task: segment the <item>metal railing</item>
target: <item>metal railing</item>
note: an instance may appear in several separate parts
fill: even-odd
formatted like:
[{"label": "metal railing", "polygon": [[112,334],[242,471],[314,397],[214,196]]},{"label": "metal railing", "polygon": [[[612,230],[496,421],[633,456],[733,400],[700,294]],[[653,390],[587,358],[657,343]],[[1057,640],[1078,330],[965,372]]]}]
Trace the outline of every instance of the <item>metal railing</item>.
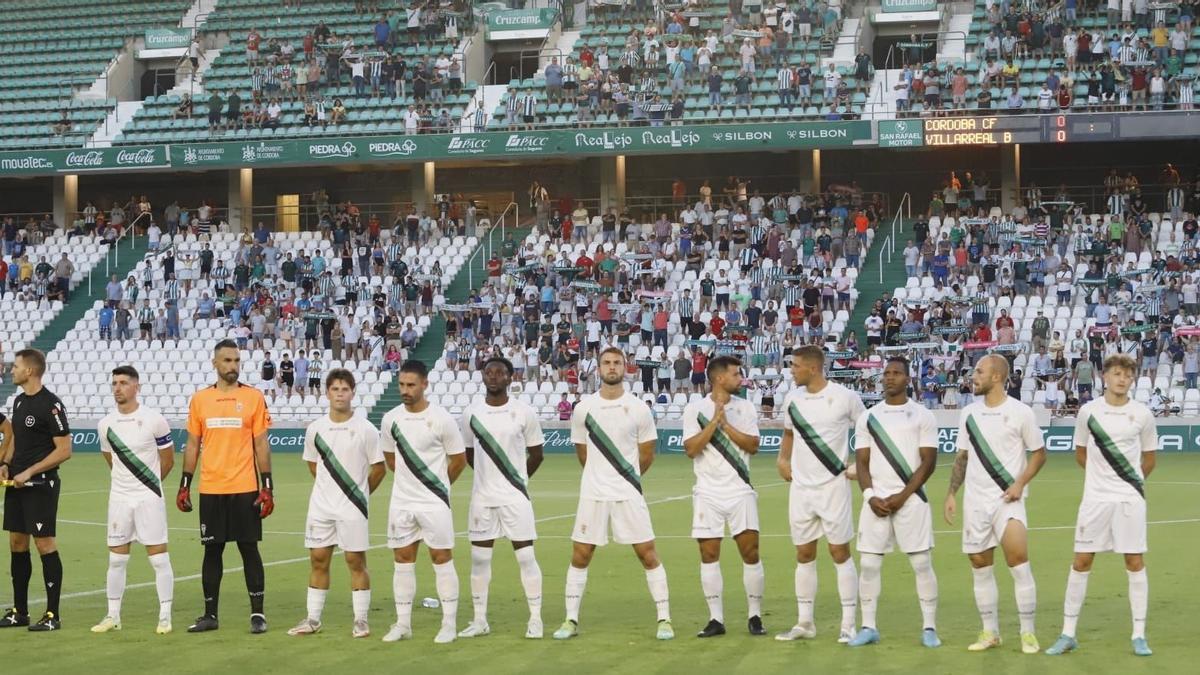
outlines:
[{"label": "metal railing", "polygon": [[[113,269],[119,265],[120,250],[122,240],[128,239],[130,243],[129,249],[132,253],[136,245],[137,234],[131,222],[122,228],[122,232],[105,253],[105,280],[110,279]],[[92,294],[92,278],[96,270],[94,268],[88,275],[88,292],[89,298]]]},{"label": "metal railing", "polygon": [[898,236],[903,233],[905,218],[911,218],[912,202],[910,193],[906,192],[901,198],[891,223],[890,232],[883,242],[879,251],[879,282],[883,283],[884,271],[884,259],[886,254],[886,262],[890,265]]},{"label": "metal railing", "polygon": [[492,221],[484,237],[479,242],[475,250],[465,263],[468,273],[468,285],[470,289],[475,289],[473,274],[476,257],[482,253],[485,255],[485,261],[491,259],[494,249],[494,237],[496,230],[500,229],[501,238],[506,234],[507,226],[506,219],[511,209],[514,217],[514,227],[518,226],[520,222],[519,212],[521,207],[514,201],[509,203],[501,213],[499,217]]}]

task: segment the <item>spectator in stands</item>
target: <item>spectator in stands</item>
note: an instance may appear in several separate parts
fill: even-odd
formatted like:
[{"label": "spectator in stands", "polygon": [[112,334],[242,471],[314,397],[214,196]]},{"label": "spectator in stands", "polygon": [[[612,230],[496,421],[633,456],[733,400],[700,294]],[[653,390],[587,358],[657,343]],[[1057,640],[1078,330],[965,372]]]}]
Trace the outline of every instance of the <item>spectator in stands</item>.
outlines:
[{"label": "spectator in stands", "polygon": [[214,91],[208,101],[208,120],[210,132],[215,130],[221,125],[221,113],[224,106],[224,101],[218,92]]},{"label": "spectator in stands", "polygon": [[62,110],[58,121],[52,125],[52,132],[58,136],[64,136],[72,130],[73,126],[67,110]]},{"label": "spectator in stands", "polygon": [[[347,110],[341,98],[335,98],[331,110],[332,115],[330,122],[335,125],[344,123],[346,119]],[[277,122],[279,111],[276,111],[273,115],[271,112],[272,108],[268,108],[268,113],[277,127]],[[277,102],[274,107],[278,107]]]}]

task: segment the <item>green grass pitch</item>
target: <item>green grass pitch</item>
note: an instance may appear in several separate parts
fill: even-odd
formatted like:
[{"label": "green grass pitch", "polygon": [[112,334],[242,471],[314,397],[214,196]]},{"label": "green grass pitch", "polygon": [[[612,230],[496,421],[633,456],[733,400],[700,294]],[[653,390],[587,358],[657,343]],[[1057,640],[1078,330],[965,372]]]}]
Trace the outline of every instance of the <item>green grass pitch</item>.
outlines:
[{"label": "green grass pitch", "polygon": [[[303,617],[308,566],[301,536],[311,480],[298,453],[274,456],[278,509],[264,524],[263,558],[268,563],[266,606],[271,632],[262,636],[248,635],[248,604],[235,548],[227,549],[220,631],[192,636],[183,630],[202,610],[197,515],[180,513],[170,504],[172,558],[177,578],[173,635],[154,636],[157,605],[151,569],[138,549],[131,560],[121,633],[94,636],[88,630],[105,612],[107,470],[98,454],[78,455],[65,466],[58,533],[66,577],[62,633],[37,636],[18,629],[0,632],[0,645],[26,671],[127,673],[140,668],[172,673],[291,672],[410,669],[414,672],[611,672],[674,673],[687,671],[763,673],[803,668],[848,672],[1011,673],[1195,672],[1195,577],[1200,536],[1200,455],[1165,454],[1148,483],[1151,593],[1147,635],[1156,655],[1146,660],[1130,655],[1130,619],[1122,561],[1112,554],[1098,557],[1080,626],[1081,651],[1060,658],[1020,654],[1010,574],[998,569],[1004,647],[981,655],[964,650],[979,628],[968,563],[961,553],[959,531],[944,524],[939,513],[952,459],[944,455],[929,487],[936,525],[935,567],[940,583],[939,630],[945,646],[931,651],[919,645],[920,616],[910,566],[901,554],[887,556],[880,615],[881,645],[852,650],[836,643],[839,609],[832,564],[821,550],[817,640],[789,644],[747,635],[740,562],[730,541],[724,547],[725,607],[729,636],[701,642],[692,636],[708,619],[699,584],[697,545],[690,538],[692,472],[685,456],[660,456],[644,480],[661,556],[668,571],[676,639],[665,644],[654,640],[654,612],[641,569],[629,547],[611,545],[598,551],[590,572],[578,638],[563,644],[549,638],[563,617],[562,597],[580,469],[573,455],[550,455],[531,483],[539,525],[538,557],[544,573],[546,640],[523,640],[526,608],[511,548],[498,543],[491,587],[490,636],[436,647],[432,642],[441,611],[414,608],[415,640],[385,646],[379,639],[393,620],[390,556],[383,536],[390,475],[372,499],[373,636],[364,640],[351,640],[348,574],[337,557],[321,635],[286,637],[285,630]],[[1038,634],[1044,649],[1058,634],[1075,514],[1084,476],[1070,456],[1054,455],[1033,484],[1029,501],[1031,559],[1039,586]],[[795,621],[794,558],[786,523],[787,489],[776,476],[773,454],[753,460],[763,531],[761,550],[767,577],[764,620],[772,635]],[[459,628],[471,618],[468,542],[461,534],[454,549],[461,587]],[[469,469],[453,489],[457,530],[463,532],[471,475]],[[432,569],[423,550],[418,567],[418,598],[435,595]],[[43,611],[40,567],[35,560],[31,613]],[[11,602],[7,582],[0,587],[0,602]],[[166,483],[175,486],[178,468]]]}]

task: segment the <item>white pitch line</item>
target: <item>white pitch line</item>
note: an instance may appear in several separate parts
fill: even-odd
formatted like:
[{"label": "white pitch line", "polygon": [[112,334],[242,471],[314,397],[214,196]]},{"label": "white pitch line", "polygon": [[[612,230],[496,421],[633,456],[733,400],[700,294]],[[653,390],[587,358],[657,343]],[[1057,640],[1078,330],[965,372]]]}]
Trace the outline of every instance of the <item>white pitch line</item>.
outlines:
[{"label": "white pitch line", "polygon": [[[69,599],[96,596],[105,594],[107,589],[94,590],[63,594],[61,599]],[[268,567],[305,562],[311,559],[307,556],[263,563],[264,568]],[[658,499],[647,502],[649,506],[688,499],[692,496],[690,492],[686,494]],[[576,517],[574,512],[535,519],[536,523],[551,522]],[[61,523],[95,526],[106,526],[106,524],[87,521],[78,521],[59,519]],[[126,585],[126,590],[154,587],[156,582],[144,582]],[[200,575],[175,576],[175,583],[200,579]],[[226,568],[224,572],[236,572],[244,570],[242,566]],[[787,483],[778,482],[760,486],[760,488],[773,487]],[[367,550],[386,548],[386,544],[369,546]],[[34,604],[44,602],[45,598],[35,598],[29,601]],[[467,532],[457,532],[455,536],[465,536]],[[193,530],[193,528],[170,528],[178,530]],[[338,550],[335,554],[340,555],[342,551]],[[303,535],[303,533],[293,533],[297,535]],[[280,534],[293,534],[291,533],[276,533]]]}]

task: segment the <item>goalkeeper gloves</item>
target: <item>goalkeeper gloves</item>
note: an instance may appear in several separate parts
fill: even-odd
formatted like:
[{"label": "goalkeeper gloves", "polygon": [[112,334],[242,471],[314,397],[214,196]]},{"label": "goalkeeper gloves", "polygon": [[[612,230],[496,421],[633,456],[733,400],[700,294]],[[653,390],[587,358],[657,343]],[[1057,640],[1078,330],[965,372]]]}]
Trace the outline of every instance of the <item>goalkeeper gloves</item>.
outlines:
[{"label": "goalkeeper gloves", "polygon": [[261,518],[265,518],[271,515],[274,509],[273,488],[273,480],[270,472],[261,473],[262,485],[259,491],[258,496],[254,503],[259,509]]},{"label": "goalkeeper gloves", "polygon": [[193,473],[183,472],[180,485],[177,495],[176,503],[179,510],[183,512],[192,512],[193,506],[190,497],[190,487],[193,476]]}]

